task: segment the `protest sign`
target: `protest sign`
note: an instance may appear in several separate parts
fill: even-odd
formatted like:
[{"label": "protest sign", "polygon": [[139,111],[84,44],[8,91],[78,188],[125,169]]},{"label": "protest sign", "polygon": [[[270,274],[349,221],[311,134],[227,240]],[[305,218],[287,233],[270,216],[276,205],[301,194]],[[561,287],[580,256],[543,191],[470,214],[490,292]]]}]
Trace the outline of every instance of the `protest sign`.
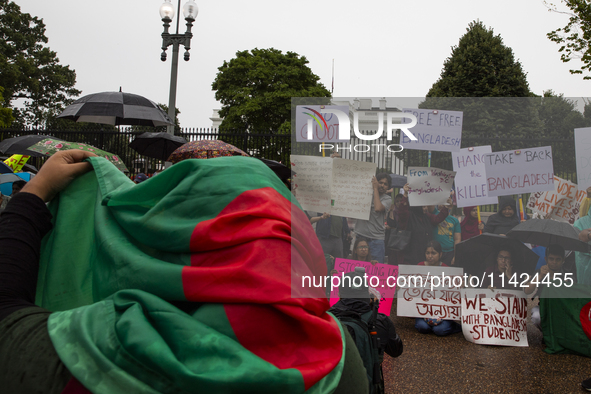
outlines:
[{"label": "protest sign", "polygon": [[500,196],[550,190],[554,189],[552,151],[550,146],[542,147],[530,148],[512,151],[507,151],[495,152],[485,155],[485,165],[487,180],[488,196]]},{"label": "protest sign", "polygon": [[452,152],[453,170],[456,171],[455,182],[455,195],[458,207],[463,207],[493,204],[497,204],[497,198],[488,196],[488,191],[485,164],[485,155],[492,153],[491,146],[482,146],[462,149],[458,152]]},{"label": "protest sign", "polygon": [[469,342],[487,345],[497,345],[527,347],[527,302],[525,294],[521,291],[513,290],[462,289],[461,294],[461,313],[462,329],[464,336]]},{"label": "protest sign", "polygon": [[591,186],[591,127],[583,128],[574,129],[575,148],[577,180],[579,188],[584,190]]},{"label": "protest sign", "polygon": [[421,318],[439,318],[445,320],[459,320],[461,315],[461,304],[460,289],[463,284],[463,269],[452,267],[403,265],[399,265],[397,286],[399,286],[397,294],[397,315],[401,316]]},{"label": "protest sign", "polygon": [[294,177],[297,199],[303,209],[319,212],[325,212],[340,216],[365,220],[369,220],[373,191],[371,180],[375,173],[377,164],[344,159],[336,159],[309,156],[291,155],[291,167],[297,173]]},{"label": "protest sign", "polygon": [[409,186],[409,202],[410,206],[418,206],[446,204],[449,197],[456,173],[455,172],[431,167],[408,167],[407,179]]},{"label": "protest sign", "polygon": [[333,159],[313,156],[292,155],[290,159],[292,168],[296,173],[293,179],[293,187],[295,188],[297,199],[304,210],[309,210],[323,213],[330,212],[331,206],[332,163]]},{"label": "protest sign", "polygon": [[[335,261],[335,269],[337,272],[332,276],[338,276],[342,281],[343,274],[354,271],[355,267],[364,267],[367,277],[367,284],[378,291],[381,294],[378,312],[390,315],[392,304],[396,289],[396,279],[398,275],[398,266],[377,263],[373,265],[369,262],[337,258]],[[339,299],[339,291],[337,286],[330,292],[330,306],[334,305]]]},{"label": "protest sign", "polygon": [[12,169],[14,173],[21,171],[24,166],[30,157],[31,156],[23,155],[19,155],[15,154],[10,157],[3,162]]},{"label": "protest sign", "polygon": [[586,196],[586,190],[579,190],[577,185],[567,180],[554,176],[554,190],[542,192],[536,192],[531,194],[529,199],[527,205],[532,211],[537,212],[544,218],[567,222],[573,224],[579,216],[579,208],[581,204]]},{"label": "protest sign", "polygon": [[[418,139],[415,141],[411,140],[406,134],[400,133],[400,143],[405,149],[428,150],[435,151],[456,152],[460,150],[463,118],[463,113],[458,111],[447,111],[427,109],[415,109],[403,108],[403,112],[407,113],[411,113],[417,118],[417,124],[408,130]],[[407,118],[403,118],[401,123],[411,123],[411,119]]]},{"label": "protest sign", "polygon": [[[349,142],[350,138],[348,135],[346,139],[339,139],[339,122],[337,116],[331,113],[321,113],[321,109],[335,109],[347,114],[349,113],[349,106],[325,105],[300,105],[296,107],[296,142]],[[308,132],[309,128],[312,132],[312,138],[308,140]]]}]

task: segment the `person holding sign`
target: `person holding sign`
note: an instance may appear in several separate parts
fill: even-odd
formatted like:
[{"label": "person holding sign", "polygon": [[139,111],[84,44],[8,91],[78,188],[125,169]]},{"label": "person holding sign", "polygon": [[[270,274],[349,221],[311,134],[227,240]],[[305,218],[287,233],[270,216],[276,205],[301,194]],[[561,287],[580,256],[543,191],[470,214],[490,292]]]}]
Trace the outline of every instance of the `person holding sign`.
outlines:
[{"label": "person holding sign", "polygon": [[391,198],[386,192],[391,186],[391,179],[389,175],[385,173],[380,173],[372,178],[373,195],[371,205],[370,216],[368,220],[357,220],[354,231],[357,237],[366,240],[372,252],[374,257],[379,263],[383,264],[385,255],[385,225],[386,215],[391,205]]},{"label": "person holding sign", "polygon": [[404,264],[415,265],[424,260],[427,243],[433,239],[433,226],[436,226],[447,218],[452,202],[451,198],[448,199],[448,206],[442,207],[441,211],[436,215],[427,212],[427,207],[417,206],[410,207],[408,201],[408,192],[410,188],[408,182],[404,187],[404,196],[400,206],[400,211],[398,217],[398,221],[399,229],[407,230],[411,231],[411,237],[409,243],[404,252]]},{"label": "person holding sign", "polygon": [[502,196],[498,206],[498,212],[489,217],[484,228],[484,232],[502,235],[506,234],[514,227],[520,223],[520,219],[517,213],[516,206],[516,202],[511,196]]},{"label": "person holding sign", "polygon": [[478,209],[475,205],[471,207],[463,207],[464,218],[460,224],[461,228],[461,240],[464,241],[471,238],[481,234],[481,233],[484,228],[484,223],[479,223],[478,216]]},{"label": "person holding sign", "polygon": [[[456,333],[461,331],[461,326],[453,320],[443,320],[439,318],[435,319],[427,318],[416,318],[415,323],[415,328],[422,334],[434,333],[438,336],[444,336]],[[425,251],[425,261],[419,263],[418,265],[431,266],[438,266],[447,267],[447,265],[441,261],[443,253],[440,243],[434,240],[432,240],[427,243],[427,247]]]}]

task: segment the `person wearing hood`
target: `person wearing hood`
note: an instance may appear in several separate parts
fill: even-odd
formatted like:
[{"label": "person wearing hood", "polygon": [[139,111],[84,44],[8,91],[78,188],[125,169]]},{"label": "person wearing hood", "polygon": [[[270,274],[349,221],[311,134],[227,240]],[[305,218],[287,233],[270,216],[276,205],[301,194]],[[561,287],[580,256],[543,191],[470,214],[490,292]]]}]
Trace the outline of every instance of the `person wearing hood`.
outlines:
[{"label": "person wearing hood", "polygon": [[478,222],[478,212],[476,206],[469,207],[463,207],[464,218],[460,224],[461,228],[461,237],[462,241],[469,239],[481,234],[481,232],[484,228],[484,224]]},{"label": "person wearing hood", "polygon": [[511,196],[502,196],[500,199],[498,212],[489,217],[485,225],[483,232],[501,235],[506,235],[514,227],[520,223],[520,220],[516,208],[516,202]]}]

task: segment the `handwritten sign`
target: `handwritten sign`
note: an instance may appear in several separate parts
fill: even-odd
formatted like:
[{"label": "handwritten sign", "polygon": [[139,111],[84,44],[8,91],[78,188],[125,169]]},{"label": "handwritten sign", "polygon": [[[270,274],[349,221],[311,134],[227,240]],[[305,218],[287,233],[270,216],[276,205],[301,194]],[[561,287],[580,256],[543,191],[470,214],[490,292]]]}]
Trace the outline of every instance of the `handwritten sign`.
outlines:
[{"label": "handwritten sign", "polygon": [[[367,282],[369,286],[377,290],[381,296],[378,312],[390,315],[392,304],[396,289],[396,279],[398,275],[398,266],[377,263],[375,266],[368,262],[346,259],[337,258],[335,261],[335,269],[337,272],[334,276],[342,277],[343,274],[354,271],[355,267],[365,267],[365,272],[368,277]],[[330,292],[330,306],[334,305],[340,299],[338,287]]]},{"label": "handwritten sign", "polygon": [[12,169],[14,173],[21,171],[21,170],[24,166],[30,157],[31,156],[23,155],[12,155],[12,156],[5,160],[4,163]]},{"label": "handwritten sign", "polygon": [[333,159],[331,196],[332,204],[331,213],[339,216],[366,220],[369,219],[371,207],[371,201],[373,194],[373,188],[371,182],[376,170],[376,164],[351,160],[341,159]]},{"label": "handwritten sign", "polygon": [[[347,142],[351,140],[349,136],[345,139],[339,139],[339,123],[336,115],[328,113],[322,114],[321,109],[334,109],[339,110],[346,114],[349,113],[349,106],[323,105],[300,105],[296,107],[296,142]],[[308,130],[312,130],[312,139],[308,139]]]},{"label": "handwritten sign", "polygon": [[419,206],[445,204],[450,195],[456,172],[430,167],[408,167],[407,178],[409,186],[409,202],[410,206]]},{"label": "handwritten sign", "polygon": [[458,152],[452,152],[453,169],[456,171],[455,184],[455,195],[458,207],[462,207],[493,204],[497,204],[497,198],[488,196],[488,191],[485,164],[486,154],[490,154],[492,151],[490,146],[478,146],[480,147],[466,148],[462,149]]},{"label": "handwritten sign", "polygon": [[498,345],[527,347],[527,301],[523,292],[515,290],[500,290],[462,289],[461,294],[462,301],[461,310],[462,315],[461,320],[464,337],[470,342],[487,345]]},{"label": "handwritten sign", "polygon": [[461,304],[460,289],[463,283],[463,269],[452,267],[428,266],[399,265],[399,278],[397,282],[399,287],[397,295],[397,316],[424,318],[438,318],[446,320],[459,320],[461,315]]},{"label": "handwritten sign", "polygon": [[487,180],[488,196],[500,196],[550,190],[554,189],[552,150],[550,146],[542,147],[530,148],[513,151],[508,151],[494,152],[485,156],[485,164]]},{"label": "handwritten sign", "polygon": [[371,180],[375,173],[377,164],[344,159],[336,159],[309,156],[291,155],[291,162],[292,168],[296,173],[295,178],[296,196],[303,209],[319,212],[325,212],[340,216],[365,220],[369,220],[373,191]]},{"label": "handwritten sign", "polygon": [[[460,151],[463,117],[463,113],[458,111],[447,111],[427,109],[414,109],[404,108],[402,112],[411,113],[417,118],[417,124],[409,130],[418,139],[414,141],[407,137],[404,133],[400,133],[400,144],[406,149],[426,150],[452,152]],[[410,123],[411,119],[403,118],[402,123]]]},{"label": "handwritten sign", "polygon": [[290,159],[292,168],[296,173],[294,177],[294,184],[298,201],[304,210],[309,210],[319,212],[330,212],[331,206],[332,163],[333,159],[312,156],[292,155]]},{"label": "handwritten sign", "polygon": [[585,190],[591,185],[591,127],[583,128],[574,129],[575,148],[577,180],[579,188]]},{"label": "handwritten sign", "polygon": [[543,217],[565,222],[573,224],[579,216],[579,208],[581,204],[586,196],[586,190],[579,190],[577,185],[567,180],[554,176],[554,190],[543,192],[536,192],[531,194],[527,204],[527,207],[538,213]]}]

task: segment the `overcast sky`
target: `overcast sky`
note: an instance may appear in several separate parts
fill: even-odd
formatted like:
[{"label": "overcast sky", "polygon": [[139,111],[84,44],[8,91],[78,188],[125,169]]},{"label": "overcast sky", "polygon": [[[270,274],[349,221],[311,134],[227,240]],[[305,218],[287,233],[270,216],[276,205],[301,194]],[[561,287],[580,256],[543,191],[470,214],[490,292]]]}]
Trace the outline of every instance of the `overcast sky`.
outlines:
[{"label": "overcast sky", "polygon": [[[180,119],[181,127],[210,127],[212,110],[221,107],[215,100],[211,85],[223,61],[232,59],[237,51],[272,47],[306,56],[312,70],[330,91],[332,59],[335,63],[334,97],[423,97],[439,77],[443,64],[471,21],[478,19],[502,37],[505,45],[512,48],[516,59],[521,62],[531,89],[537,95],[549,88],[570,98],[591,97],[591,82],[568,72],[577,65],[561,63],[557,45],[546,38],[546,33],[567,24],[568,16],[549,12],[542,0],[514,0],[476,1],[472,0],[374,1],[363,3],[349,0],[299,1],[295,2],[260,0],[195,0],[200,10],[193,29],[189,63],[182,60],[184,50],[181,46],[176,106],[181,110]],[[167,62],[160,61],[162,23],[159,16],[160,0],[100,0],[96,1],[52,0],[15,0],[24,12],[43,18],[50,48],[57,53],[61,62],[76,71],[78,88],[83,95],[104,91],[124,91],[142,95],[158,103],[168,104],[170,82],[171,48]],[[186,29],[181,22],[181,34]]]}]

